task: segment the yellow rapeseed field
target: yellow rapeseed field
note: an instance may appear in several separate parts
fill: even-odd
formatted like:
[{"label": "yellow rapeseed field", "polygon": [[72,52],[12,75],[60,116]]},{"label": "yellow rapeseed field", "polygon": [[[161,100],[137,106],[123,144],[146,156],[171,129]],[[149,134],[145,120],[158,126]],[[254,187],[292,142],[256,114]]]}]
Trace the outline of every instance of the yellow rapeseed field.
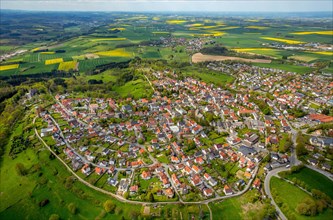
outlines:
[{"label": "yellow rapeseed field", "polygon": [[325,35],[333,35],[333,30],[330,30],[326,31],[315,31],[299,32],[294,32],[290,34],[301,35],[308,35],[312,34]]},{"label": "yellow rapeseed field", "polygon": [[40,49],[38,46],[37,48],[35,48],[31,50],[32,52],[36,51]]},{"label": "yellow rapeseed field", "polygon": [[122,48],[118,48],[120,49],[111,50],[107,51],[103,51],[95,53],[97,55],[103,56],[120,57],[130,57],[131,55],[132,54],[126,51]]},{"label": "yellow rapeseed field", "polygon": [[128,39],[126,38],[93,38],[95,39],[91,39],[89,40],[93,42],[100,41],[123,41]]},{"label": "yellow rapeseed field", "polygon": [[292,40],[280,38],[266,37],[261,37],[262,39],[274,41],[281,42],[289,44],[302,44],[305,42],[294,40]]},{"label": "yellow rapeseed field", "polygon": [[187,22],[187,20],[167,20],[166,23],[169,24],[182,24]]},{"label": "yellow rapeseed field", "polygon": [[153,17],[152,20],[157,21],[161,19],[158,17]]},{"label": "yellow rapeseed field", "polygon": [[200,23],[193,23],[195,24],[191,24],[187,26],[194,27],[199,27],[204,25]]},{"label": "yellow rapeseed field", "polygon": [[53,59],[45,60],[45,65],[49,65],[63,62],[63,58],[57,58]]},{"label": "yellow rapeseed field", "polygon": [[53,51],[49,51],[45,52],[41,52],[41,54],[55,54],[55,52]]},{"label": "yellow rapeseed field", "polygon": [[19,68],[19,64],[10,64],[12,65],[8,65],[0,66],[0,71],[8,70],[15,69]]},{"label": "yellow rapeseed field", "polygon": [[257,19],[248,19],[244,21],[251,22],[259,22],[259,20]]},{"label": "yellow rapeseed field", "polygon": [[69,71],[71,68],[72,70],[76,69],[77,63],[77,61],[68,61],[66,62],[61,62],[58,67],[58,70],[67,71]]},{"label": "yellow rapeseed field", "polygon": [[317,52],[313,52],[311,53],[323,55],[333,56],[333,51],[315,51]]},{"label": "yellow rapeseed field", "polygon": [[112,28],[109,30],[114,31],[116,30],[123,31],[127,29],[122,27],[118,27],[116,28]]},{"label": "yellow rapeseed field", "polygon": [[222,36],[226,33],[223,32],[215,31],[210,31],[209,33],[199,34],[192,34],[192,36],[197,37],[210,37],[214,36],[215,37]]},{"label": "yellow rapeseed field", "polygon": [[154,34],[169,34],[169,32],[164,32],[160,31],[162,32],[151,32]]},{"label": "yellow rapeseed field", "polygon": [[244,28],[250,29],[254,29],[263,30],[268,28],[269,27],[259,26],[248,26]]},{"label": "yellow rapeseed field", "polygon": [[235,50],[237,52],[244,52],[257,51],[261,51],[259,50],[264,51],[269,51],[274,49],[271,48],[236,48],[232,50]]},{"label": "yellow rapeseed field", "polygon": [[229,30],[233,29],[240,28],[239,26],[231,26],[227,27],[219,28],[219,30]]}]

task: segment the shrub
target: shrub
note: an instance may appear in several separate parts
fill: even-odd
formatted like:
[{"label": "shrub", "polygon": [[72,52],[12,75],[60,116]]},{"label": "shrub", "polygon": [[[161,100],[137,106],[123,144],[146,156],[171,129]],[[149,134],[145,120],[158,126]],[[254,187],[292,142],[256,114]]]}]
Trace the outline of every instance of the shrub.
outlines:
[{"label": "shrub", "polygon": [[76,214],[77,212],[77,208],[75,204],[74,203],[70,203],[68,206],[68,210],[73,214]]},{"label": "shrub", "polygon": [[56,214],[52,214],[49,218],[49,220],[59,220],[60,219],[59,215]]},{"label": "shrub", "polygon": [[44,199],[46,200],[41,200],[43,201],[39,202],[39,206],[42,207],[43,207],[49,203],[49,200],[48,199]]},{"label": "shrub", "polygon": [[15,167],[16,170],[18,175],[23,176],[27,175],[27,171],[25,167],[22,163],[17,163]]},{"label": "shrub", "polygon": [[116,207],[116,206],[111,200],[107,200],[103,205],[104,208],[106,212],[110,213],[114,211]]}]

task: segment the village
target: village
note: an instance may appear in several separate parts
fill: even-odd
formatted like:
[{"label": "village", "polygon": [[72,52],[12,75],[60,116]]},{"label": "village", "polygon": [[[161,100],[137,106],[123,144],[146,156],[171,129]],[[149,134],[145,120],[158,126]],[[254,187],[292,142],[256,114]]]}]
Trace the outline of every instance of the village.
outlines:
[{"label": "village", "polygon": [[[260,163],[268,157],[272,159],[264,167],[265,172],[280,167],[296,164],[289,149],[295,142],[296,128],[302,129],[302,123],[317,125],[321,123],[333,121],[333,117],[323,115],[310,106],[314,103],[322,103],[332,99],[331,88],[333,84],[320,76],[301,76],[295,74],[261,68],[251,68],[244,64],[222,65],[212,63],[207,66],[223,71],[232,70],[237,79],[228,89],[223,89],[193,78],[180,79],[176,73],[169,71],[155,71],[148,77],[155,94],[149,99],[136,100],[129,98],[120,100],[96,98],[78,98],[70,94],[60,94],[55,96],[56,103],[46,110],[38,112],[47,125],[41,131],[41,135],[50,145],[77,174],[92,184],[130,200],[155,202],[170,201],[200,201],[215,198],[221,198],[239,194],[249,188],[261,191],[264,179],[257,176]],[[307,148],[310,152],[308,160],[310,164],[331,171],[329,163],[319,163],[318,154],[322,157],[328,148],[332,148],[332,139],[313,136]],[[296,118],[289,110],[297,107],[310,113]],[[313,148],[321,148],[320,153]],[[254,96],[253,90],[259,94]],[[314,80],[309,82],[310,77]]]}]

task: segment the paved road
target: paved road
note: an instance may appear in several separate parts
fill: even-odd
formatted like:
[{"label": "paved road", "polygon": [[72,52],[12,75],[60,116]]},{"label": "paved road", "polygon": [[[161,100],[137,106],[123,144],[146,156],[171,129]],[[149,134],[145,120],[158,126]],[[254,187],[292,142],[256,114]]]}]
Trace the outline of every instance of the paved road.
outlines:
[{"label": "paved road", "polygon": [[270,183],[271,177],[276,176],[279,172],[288,170],[289,169],[285,167],[281,167],[273,170],[269,172],[268,173],[265,178],[264,185],[264,189],[269,199],[270,197],[271,201],[271,204],[274,205],[280,218],[283,220],[287,220],[286,216],[283,213],[277,205],[274,200],[271,194],[270,187]]}]

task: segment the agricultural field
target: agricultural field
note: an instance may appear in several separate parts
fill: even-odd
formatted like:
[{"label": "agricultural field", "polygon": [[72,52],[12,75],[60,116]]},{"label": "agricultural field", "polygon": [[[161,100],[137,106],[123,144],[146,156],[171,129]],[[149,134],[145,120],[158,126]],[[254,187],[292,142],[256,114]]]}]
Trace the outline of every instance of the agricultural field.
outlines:
[{"label": "agricultural field", "polygon": [[58,70],[66,71],[73,70],[77,69],[78,62],[76,61],[68,61],[66,62],[61,62],[58,67]]},{"label": "agricultural field", "polygon": [[294,32],[291,34],[300,35],[310,35],[314,34],[321,35],[333,35],[333,30],[328,30],[330,31],[310,31],[298,32]]},{"label": "agricultural field", "polygon": [[4,65],[0,66],[0,71],[10,70],[19,68],[19,64],[13,64],[11,65]]},{"label": "agricultural field", "polygon": [[231,60],[243,62],[258,63],[270,63],[271,61],[272,60],[256,59],[248,59],[239,57],[221,56],[209,55],[205,55],[201,53],[197,53],[192,56],[192,62],[194,63],[212,61],[222,61]]},{"label": "agricultural field", "polygon": [[305,42],[294,40],[292,40],[280,38],[266,37],[261,37],[262,39],[269,40],[273,41],[286,43],[289,44],[302,44]]},{"label": "agricultural field", "polygon": [[[4,38],[0,50],[7,53],[13,50],[23,49],[28,51],[1,62],[1,75],[30,74],[60,70],[68,71],[71,67],[59,67],[59,63],[79,60],[78,72],[83,73],[94,70],[97,66],[111,62],[119,62],[137,57],[145,59],[162,59],[168,62],[180,62],[189,63],[193,54],[201,51],[190,49],[186,41],[197,39],[204,43],[202,47],[209,47],[211,43],[222,45],[236,52],[239,57],[251,55],[265,56],[270,59],[279,60],[285,57],[294,62],[314,63],[315,62],[332,60],[332,51],[326,50],[299,50],[276,48],[272,46],[277,44],[288,45],[300,45],[312,42],[327,44],[332,43],[332,30],[325,30],[318,28],[311,28],[307,25],[292,27],[293,20],[285,20],[285,23],[276,24],[273,20],[256,19],[206,18],[187,16],[181,16],[171,19],[166,16],[116,15],[111,16],[115,22],[100,23],[89,34],[79,35],[82,31],[87,29],[84,24],[64,28],[66,35],[77,30],[78,34],[62,40],[55,40],[48,42],[31,42],[21,46],[11,45],[11,40]],[[45,31],[45,25],[41,25],[33,31]],[[161,44],[156,42],[167,38],[174,39]],[[172,43],[177,39],[182,41]],[[96,16],[99,22],[101,17]],[[14,64],[19,66],[14,68]]]},{"label": "agricultural field", "polygon": [[49,65],[53,64],[60,63],[64,62],[63,58],[57,58],[53,59],[45,60],[45,65]]}]

